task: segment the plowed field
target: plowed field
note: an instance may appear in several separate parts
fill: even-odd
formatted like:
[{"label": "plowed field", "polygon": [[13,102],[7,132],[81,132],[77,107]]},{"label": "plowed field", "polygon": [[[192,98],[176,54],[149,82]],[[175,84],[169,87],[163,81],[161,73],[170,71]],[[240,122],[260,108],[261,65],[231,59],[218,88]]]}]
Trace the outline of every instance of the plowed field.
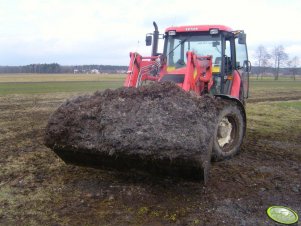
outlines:
[{"label": "plowed field", "polygon": [[[247,135],[240,154],[230,160],[212,163],[208,182],[206,186],[201,182],[193,182],[165,177],[161,178],[144,173],[128,172],[111,172],[67,165],[43,144],[44,130],[49,117],[65,99],[83,93],[58,91],[30,93],[25,91],[13,93],[9,92],[0,94],[0,225],[7,225],[276,225],[266,215],[266,209],[272,205],[281,205],[288,206],[301,214],[301,81],[287,81],[280,82],[266,81],[252,81],[251,86],[251,95],[247,105],[248,122]],[[114,87],[123,84],[121,80],[114,81]],[[86,87],[83,92],[94,92],[94,87],[90,90]],[[34,87],[40,84],[30,84]]]}]

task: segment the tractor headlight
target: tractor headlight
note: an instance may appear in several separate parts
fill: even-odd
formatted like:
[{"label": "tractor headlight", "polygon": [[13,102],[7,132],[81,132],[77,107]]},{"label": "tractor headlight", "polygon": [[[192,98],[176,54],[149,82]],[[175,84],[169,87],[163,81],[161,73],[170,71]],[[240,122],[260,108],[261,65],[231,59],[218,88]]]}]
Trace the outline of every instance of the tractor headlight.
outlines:
[{"label": "tractor headlight", "polygon": [[172,36],[176,35],[176,31],[174,30],[172,30],[167,33],[171,36]]},{"label": "tractor headlight", "polygon": [[209,33],[210,31],[210,35],[215,35],[219,33],[219,29],[213,28],[215,29],[210,29]]}]

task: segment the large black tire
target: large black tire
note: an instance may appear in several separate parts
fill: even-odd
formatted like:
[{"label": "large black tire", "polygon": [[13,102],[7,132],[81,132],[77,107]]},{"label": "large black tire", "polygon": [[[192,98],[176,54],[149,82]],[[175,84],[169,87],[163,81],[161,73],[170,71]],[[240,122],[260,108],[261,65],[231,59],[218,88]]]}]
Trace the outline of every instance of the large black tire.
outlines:
[{"label": "large black tire", "polygon": [[240,108],[234,101],[228,100],[221,100],[221,104],[220,108],[216,127],[214,135],[212,155],[212,159],[215,161],[219,161],[230,158],[235,155],[240,151],[241,144],[242,144],[245,132],[245,128],[246,124],[244,119],[243,114]]}]

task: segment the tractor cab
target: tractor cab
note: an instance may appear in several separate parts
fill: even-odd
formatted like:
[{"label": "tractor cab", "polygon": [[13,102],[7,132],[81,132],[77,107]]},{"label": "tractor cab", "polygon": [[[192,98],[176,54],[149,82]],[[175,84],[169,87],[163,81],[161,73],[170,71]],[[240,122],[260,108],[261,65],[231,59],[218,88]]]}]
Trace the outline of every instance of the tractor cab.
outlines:
[{"label": "tractor cab", "polygon": [[[184,81],[184,79],[187,61],[187,52],[190,51],[194,53],[198,56],[211,56],[212,66],[211,70],[213,79],[213,83],[209,93],[214,94],[222,94],[235,96],[240,99],[246,98],[248,95],[248,83],[250,66],[247,55],[246,36],[243,31],[234,31],[228,27],[220,25],[204,25],[200,26],[191,26],[171,27],[166,29],[164,36],[165,41],[163,55],[166,61],[166,67],[160,80],[163,81],[171,80],[181,85]],[[239,88],[240,93],[235,93],[235,90],[232,90],[233,82],[239,82],[242,89]]]}]

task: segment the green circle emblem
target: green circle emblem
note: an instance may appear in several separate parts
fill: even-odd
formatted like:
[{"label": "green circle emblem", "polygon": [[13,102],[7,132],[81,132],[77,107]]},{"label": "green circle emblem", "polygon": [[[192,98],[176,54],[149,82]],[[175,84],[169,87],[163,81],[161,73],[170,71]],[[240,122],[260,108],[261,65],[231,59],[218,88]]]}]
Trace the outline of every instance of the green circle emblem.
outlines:
[{"label": "green circle emblem", "polygon": [[293,224],[297,222],[298,222],[298,216],[296,212],[291,209],[287,207],[281,206],[272,206],[267,209],[267,214],[270,218],[279,223],[286,224]]}]

